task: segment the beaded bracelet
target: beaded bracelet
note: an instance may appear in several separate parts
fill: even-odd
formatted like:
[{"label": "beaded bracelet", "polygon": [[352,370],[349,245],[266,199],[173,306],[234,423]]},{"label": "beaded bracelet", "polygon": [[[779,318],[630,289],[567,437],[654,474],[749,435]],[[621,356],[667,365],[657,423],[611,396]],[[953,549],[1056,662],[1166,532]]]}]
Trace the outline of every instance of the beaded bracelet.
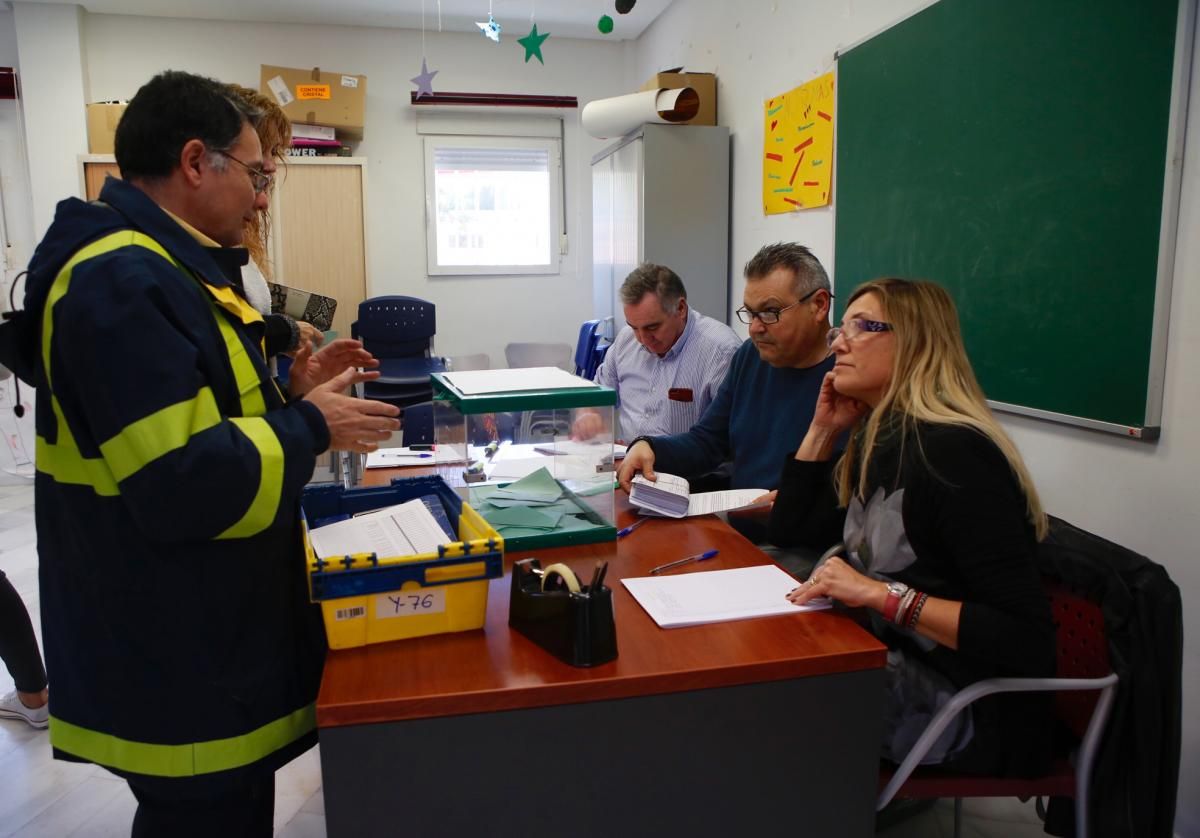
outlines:
[{"label": "beaded bracelet", "polygon": [[920,594],[917,590],[910,588],[905,594],[901,600],[897,608],[892,620],[895,625],[904,625],[905,618],[915,599]]},{"label": "beaded bracelet", "polygon": [[906,623],[906,627],[910,629],[915,629],[924,606],[930,596],[926,593],[922,593],[909,614]]}]

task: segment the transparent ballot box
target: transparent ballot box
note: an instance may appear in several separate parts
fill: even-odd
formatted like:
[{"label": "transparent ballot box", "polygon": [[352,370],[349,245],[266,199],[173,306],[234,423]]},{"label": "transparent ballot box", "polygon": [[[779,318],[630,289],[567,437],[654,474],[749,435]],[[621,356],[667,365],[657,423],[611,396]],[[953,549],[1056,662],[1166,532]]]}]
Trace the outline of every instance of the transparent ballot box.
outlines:
[{"label": "transparent ballot box", "polygon": [[436,464],[440,472],[459,485],[460,496],[498,532],[509,550],[592,543],[615,539],[615,505],[614,428],[616,392],[555,368],[436,373],[432,375]]}]

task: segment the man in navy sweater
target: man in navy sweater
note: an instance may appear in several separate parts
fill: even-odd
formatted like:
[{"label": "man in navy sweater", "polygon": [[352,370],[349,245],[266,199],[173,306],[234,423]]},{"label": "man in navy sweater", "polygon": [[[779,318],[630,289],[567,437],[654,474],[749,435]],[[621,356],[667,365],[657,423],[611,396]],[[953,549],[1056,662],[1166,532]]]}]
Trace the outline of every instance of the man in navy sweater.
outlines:
[{"label": "man in navy sweater", "polygon": [[629,491],[631,478],[639,472],[653,481],[656,469],[693,480],[714,471],[724,463],[732,464],[730,487],[773,490],[780,480],[780,464],[786,452],[796,449],[812,417],[824,375],[832,368],[834,359],[826,345],[832,296],[828,274],[808,248],[796,243],[778,243],[762,247],[745,267],[744,305],[736,313],[748,325],[750,339],[737,350],[718,393],[697,424],[685,433],[636,439],[629,449],[618,474],[622,488]]}]

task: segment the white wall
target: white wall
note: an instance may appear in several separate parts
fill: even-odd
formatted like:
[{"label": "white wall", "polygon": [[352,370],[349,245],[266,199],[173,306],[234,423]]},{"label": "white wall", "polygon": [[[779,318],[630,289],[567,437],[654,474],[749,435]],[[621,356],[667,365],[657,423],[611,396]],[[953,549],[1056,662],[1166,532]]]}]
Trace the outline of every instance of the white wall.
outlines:
[{"label": "white wall", "polygon": [[[8,251],[5,255],[5,279],[23,267],[32,251],[33,240],[32,213],[28,176],[28,165],[25,153],[23,121],[20,102],[16,100],[0,100],[0,193],[3,199],[3,210],[7,231]],[[0,10],[0,66],[15,68],[20,76],[20,67],[14,18],[12,12]]]},{"label": "white wall", "polygon": [[[8,285],[26,264],[35,243],[27,161],[24,145],[24,132],[20,101],[15,100],[0,100],[0,197],[2,201],[6,232],[3,257],[3,280],[0,284],[0,312],[8,309]],[[32,404],[34,395],[32,388],[22,388],[20,393],[26,408],[25,417],[18,419],[12,411],[16,397],[14,378],[8,377],[0,383],[0,432],[6,443],[0,446],[0,470],[26,475],[30,474],[34,437]],[[12,11],[0,11],[0,65],[20,70],[15,23]],[[23,293],[23,287],[18,287],[18,294]]]},{"label": "white wall", "polygon": [[76,153],[86,150],[86,124],[85,109],[86,71],[81,42],[83,11],[79,6],[53,4],[14,3],[13,12],[21,66],[22,110],[24,117],[35,236],[40,238],[51,221],[57,202],[78,190],[78,172],[75,162]]},{"label": "white wall", "polygon": [[[1200,637],[1200,614],[1190,608],[1200,589],[1200,386],[1200,241],[1194,232],[1200,228],[1200,63],[1193,63],[1190,120],[1171,316],[1161,441],[1152,445],[1020,417],[1001,417],[1026,457],[1049,511],[1163,563],[1184,594],[1186,636]],[[695,0],[677,0],[636,42],[636,78],[644,78],[662,67],[681,66],[719,74],[719,121],[734,132],[731,262],[740,267],[763,243],[792,239],[807,244],[829,265],[833,255],[833,207],[764,218],[761,208],[762,101],[832,68],[835,48],[851,44],[927,4],[926,0],[845,0],[817,3],[760,1],[728,6]],[[1180,835],[1200,835],[1200,802],[1193,793],[1200,785],[1200,716],[1185,711],[1177,830]],[[1192,643],[1184,654],[1184,707],[1196,707],[1200,700],[1200,646]],[[744,282],[735,275],[732,292],[735,308],[740,303]]]},{"label": "white wall", "polygon": [[[367,225],[369,294],[410,294],[438,304],[437,352],[449,355],[488,352],[494,366],[503,366],[503,346],[510,341],[561,341],[574,346],[579,324],[591,315],[590,156],[604,145],[581,134],[577,112],[567,112],[565,154],[569,248],[557,276],[486,278],[427,278],[425,267],[423,148],[416,134],[414,109],[409,105],[410,78],[421,70],[421,34],[416,31],[322,26],[250,24],[84,14],[84,36],[90,101],[131,97],[142,83],[163,69],[188,70],[257,88],[260,64],[322,68],[368,76],[366,134],[356,153],[368,158]],[[426,33],[426,51],[430,68],[439,70],[434,90],[576,95],[582,103],[626,91],[625,48],[621,43],[551,38],[542,48],[546,64],[523,63],[523,53],[506,34],[501,46],[475,35]]]}]

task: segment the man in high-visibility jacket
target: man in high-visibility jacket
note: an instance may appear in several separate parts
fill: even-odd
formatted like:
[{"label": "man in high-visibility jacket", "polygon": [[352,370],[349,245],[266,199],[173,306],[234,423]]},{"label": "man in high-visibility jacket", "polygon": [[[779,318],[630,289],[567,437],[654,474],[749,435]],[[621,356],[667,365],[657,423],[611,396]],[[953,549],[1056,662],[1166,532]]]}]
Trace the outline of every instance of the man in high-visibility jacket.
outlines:
[{"label": "man in high-visibility jacket", "polygon": [[263,357],[263,320],[239,291],[243,220],[266,205],[273,166],[264,160],[253,125],[256,114],[211,79],[167,71],[144,85],[128,106],[116,134],[116,157],[124,180],[108,179],[96,204],[66,199],[30,264],[18,373],[37,384],[36,508],[44,643],[50,677],[50,738],[56,757],[96,763],[126,778],[139,803],[133,835],[271,835],[276,769],[315,743],[314,706],[326,646],[318,612],[308,603],[298,501],[318,455],[330,448],[368,452],[399,426],[394,407],[343,395],[348,386],[378,374],[355,369],[375,363],[357,341],[342,341],[318,355],[302,352],[291,372],[292,393],[285,396],[272,380]]}]

